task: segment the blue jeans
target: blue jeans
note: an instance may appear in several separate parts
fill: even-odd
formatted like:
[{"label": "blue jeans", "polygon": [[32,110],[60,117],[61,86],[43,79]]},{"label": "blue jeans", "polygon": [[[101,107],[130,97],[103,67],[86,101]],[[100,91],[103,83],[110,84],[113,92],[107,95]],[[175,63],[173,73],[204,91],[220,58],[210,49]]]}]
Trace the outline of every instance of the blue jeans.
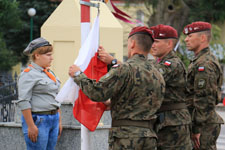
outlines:
[{"label": "blue jeans", "polygon": [[27,148],[27,150],[54,150],[57,142],[57,140],[59,129],[59,113],[58,113],[54,115],[38,115],[34,114],[32,115],[34,122],[38,129],[38,135],[37,142],[35,142],[35,143],[30,140],[28,136],[28,127],[25,120],[23,116],[22,117],[22,128],[26,144]]}]

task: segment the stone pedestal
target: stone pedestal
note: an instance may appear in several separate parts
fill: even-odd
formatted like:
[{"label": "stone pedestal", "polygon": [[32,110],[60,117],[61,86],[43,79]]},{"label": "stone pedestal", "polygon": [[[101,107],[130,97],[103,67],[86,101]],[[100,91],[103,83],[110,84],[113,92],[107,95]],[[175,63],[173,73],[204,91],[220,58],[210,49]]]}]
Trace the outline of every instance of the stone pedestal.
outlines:
[{"label": "stone pedestal", "polygon": [[[62,135],[56,146],[56,150],[80,150],[81,148],[81,140],[80,123],[75,120],[72,113],[73,107],[72,109],[72,104],[68,103],[65,103],[61,105],[62,117],[63,130]],[[0,150],[25,150],[26,148],[22,131],[21,126],[21,111],[19,111],[16,106],[15,115],[15,122],[0,123]],[[106,111],[102,117],[100,123],[95,132],[91,132],[90,135],[90,139],[91,149],[89,150],[108,150],[108,133],[109,129],[111,126],[111,119],[110,112]],[[217,141],[217,149],[220,150],[225,150],[225,125],[222,125],[221,132],[219,137]],[[225,106],[221,105],[218,105],[216,109],[218,113],[225,121]]]},{"label": "stone pedestal", "polygon": [[[73,116],[73,108],[72,104],[68,103],[63,103],[61,107],[62,116],[62,120],[63,130],[62,135],[56,146],[56,150],[80,150],[81,148],[81,139],[80,124]],[[21,112],[16,106],[15,115],[15,122],[4,123],[0,123],[0,150],[25,150],[26,148],[22,131],[21,126]],[[110,112],[106,111],[103,115],[100,121],[100,123],[95,132],[91,132],[90,135],[90,139],[91,149],[89,150],[108,150],[108,133],[109,129],[111,126],[111,119]]]}]

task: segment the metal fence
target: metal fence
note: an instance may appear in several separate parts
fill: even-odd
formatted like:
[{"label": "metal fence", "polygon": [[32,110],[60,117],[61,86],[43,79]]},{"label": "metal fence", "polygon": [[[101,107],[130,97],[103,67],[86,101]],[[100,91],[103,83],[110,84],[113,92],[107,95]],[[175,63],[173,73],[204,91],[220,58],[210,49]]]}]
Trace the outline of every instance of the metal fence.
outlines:
[{"label": "metal fence", "polygon": [[18,99],[17,84],[17,74],[12,75],[12,73],[8,72],[0,72],[0,122],[10,122],[14,121],[15,106],[13,102],[13,100],[17,100]]}]

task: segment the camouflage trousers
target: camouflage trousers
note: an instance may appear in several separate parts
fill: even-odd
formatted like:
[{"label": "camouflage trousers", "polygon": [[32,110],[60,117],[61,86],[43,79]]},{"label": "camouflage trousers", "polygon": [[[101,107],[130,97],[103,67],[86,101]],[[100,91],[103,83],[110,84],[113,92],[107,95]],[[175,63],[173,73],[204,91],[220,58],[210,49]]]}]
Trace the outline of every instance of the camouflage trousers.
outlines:
[{"label": "camouflage trousers", "polygon": [[113,139],[109,140],[112,142],[110,143],[109,144],[109,150],[157,150],[157,143],[156,138],[150,137],[146,137],[132,138],[134,137],[130,138],[121,138],[113,137]]},{"label": "camouflage trousers", "polygon": [[217,150],[216,146],[216,142],[219,135],[220,134],[221,126],[220,124],[207,124],[203,126],[201,130],[200,143],[200,150]]},{"label": "camouflage trousers", "polygon": [[191,141],[189,125],[182,125],[178,126],[168,126],[164,127],[158,131],[157,135],[158,137],[158,142],[157,147],[158,145],[158,150],[192,150],[192,145]]}]

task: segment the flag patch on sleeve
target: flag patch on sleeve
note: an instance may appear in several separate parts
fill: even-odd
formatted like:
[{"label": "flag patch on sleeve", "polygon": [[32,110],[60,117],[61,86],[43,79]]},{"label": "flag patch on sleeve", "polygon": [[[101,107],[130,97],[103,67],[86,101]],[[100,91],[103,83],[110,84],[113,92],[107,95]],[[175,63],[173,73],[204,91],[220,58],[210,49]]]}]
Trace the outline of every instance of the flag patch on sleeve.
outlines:
[{"label": "flag patch on sleeve", "polygon": [[167,66],[170,66],[171,64],[171,62],[167,61],[166,61],[163,63]]},{"label": "flag patch on sleeve", "polygon": [[204,67],[200,67],[199,66],[198,71],[204,71],[206,69]]}]

